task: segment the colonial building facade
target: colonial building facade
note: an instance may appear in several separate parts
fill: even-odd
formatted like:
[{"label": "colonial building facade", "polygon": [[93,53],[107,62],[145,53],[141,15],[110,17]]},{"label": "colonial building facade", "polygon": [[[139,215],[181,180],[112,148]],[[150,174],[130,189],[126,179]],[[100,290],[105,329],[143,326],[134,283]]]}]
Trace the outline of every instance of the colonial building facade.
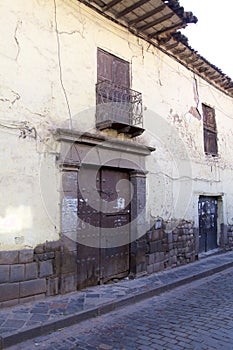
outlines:
[{"label": "colonial building facade", "polygon": [[185,12],[177,0],[151,0],[147,1],[95,0],[91,1],[65,0],[26,0],[22,2],[1,2],[0,9],[2,26],[5,30],[0,47],[0,70],[1,74],[0,93],[0,155],[1,159],[0,182],[1,193],[0,212],[0,302],[2,307],[48,295],[64,293],[128,276],[132,278],[193,262],[203,253],[223,249],[231,249],[233,242],[233,195],[231,180],[233,175],[232,162],[233,123],[232,118],[233,82],[220,70],[192,49],[179,30],[198,20],[191,12]]}]

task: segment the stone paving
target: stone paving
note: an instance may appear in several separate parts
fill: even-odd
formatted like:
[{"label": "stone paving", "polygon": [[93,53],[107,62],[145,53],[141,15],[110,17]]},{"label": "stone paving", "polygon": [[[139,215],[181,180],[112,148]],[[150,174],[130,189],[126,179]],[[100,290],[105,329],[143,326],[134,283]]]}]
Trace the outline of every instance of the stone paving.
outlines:
[{"label": "stone paving", "polygon": [[175,289],[157,296],[108,314],[81,323],[61,330],[50,335],[44,336],[13,346],[9,350],[94,350],[131,350],[135,349],[146,350],[154,349],[161,350],[233,350],[233,300],[232,296],[233,284],[233,267],[227,270],[217,274]]},{"label": "stone paving", "polygon": [[32,303],[6,308],[0,311],[0,347],[5,348],[18,342],[31,337],[41,335],[57,329],[71,325],[94,316],[104,314],[124,305],[131,304],[141,300],[160,293],[196,279],[204,277],[225,269],[233,265],[233,251],[228,253],[216,255],[182,267],[170,270],[133,280],[126,280],[113,284],[98,286],[73,293],[55,297],[51,297]]}]

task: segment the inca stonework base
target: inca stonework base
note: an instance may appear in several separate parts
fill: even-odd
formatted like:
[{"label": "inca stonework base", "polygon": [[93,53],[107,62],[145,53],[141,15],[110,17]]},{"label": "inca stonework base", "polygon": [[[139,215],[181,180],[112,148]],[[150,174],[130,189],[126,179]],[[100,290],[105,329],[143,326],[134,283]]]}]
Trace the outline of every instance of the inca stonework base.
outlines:
[{"label": "inca stonework base", "polygon": [[[16,251],[0,252],[0,306],[3,307],[15,305],[19,303],[33,301],[43,297],[66,293],[77,290],[77,286],[79,277],[77,271],[77,261],[78,257],[77,248],[77,244],[65,237],[60,240],[39,245],[34,249]],[[131,244],[131,254],[134,259],[132,259],[129,274],[132,277],[142,274],[158,272],[169,268],[173,268],[193,262],[198,259],[198,231],[194,226],[192,222],[184,221],[176,222],[176,225],[161,220],[157,220],[145,235]],[[233,245],[233,228],[229,227],[224,230],[227,241],[223,247],[226,250],[231,250]]]}]

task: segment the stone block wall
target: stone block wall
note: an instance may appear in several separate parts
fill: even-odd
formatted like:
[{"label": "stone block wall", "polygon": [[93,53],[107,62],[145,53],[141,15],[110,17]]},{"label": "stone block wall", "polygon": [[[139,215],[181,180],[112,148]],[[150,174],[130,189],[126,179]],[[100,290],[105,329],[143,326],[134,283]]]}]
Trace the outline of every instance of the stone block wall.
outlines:
[{"label": "stone block wall", "polygon": [[226,248],[231,249],[233,249],[233,225],[229,225],[228,227],[227,225],[227,231],[226,229],[227,235]]},{"label": "stone block wall", "polygon": [[228,251],[233,249],[233,225],[231,225],[221,224],[221,227],[219,239],[219,246],[222,250],[223,251]]},{"label": "stone block wall", "polygon": [[172,268],[186,264],[195,261],[197,255],[195,231],[193,223],[188,221],[181,221],[178,223],[170,223],[160,220],[155,222],[147,234],[147,247],[146,258],[147,270],[148,274],[164,270],[168,268]]},{"label": "stone block wall", "polygon": [[17,251],[6,251],[0,252],[0,307],[14,305],[23,302],[32,301],[45,296],[55,295],[59,293],[60,288],[58,275],[59,273],[59,264],[61,252],[60,242],[48,242],[33,249]]},{"label": "stone block wall", "polygon": [[[61,237],[60,241],[52,242],[47,242],[33,249],[17,251],[0,252],[0,307],[14,305],[22,302],[33,301],[42,297],[65,293],[77,290],[78,281],[77,254],[77,244],[65,237]],[[186,264],[195,261],[198,254],[198,236],[192,222],[184,221],[173,223],[158,220],[151,225],[151,229],[142,237],[131,244],[130,274],[134,277],[147,273],[151,274],[168,268],[172,268]],[[226,230],[229,241],[233,248],[233,227]]]}]

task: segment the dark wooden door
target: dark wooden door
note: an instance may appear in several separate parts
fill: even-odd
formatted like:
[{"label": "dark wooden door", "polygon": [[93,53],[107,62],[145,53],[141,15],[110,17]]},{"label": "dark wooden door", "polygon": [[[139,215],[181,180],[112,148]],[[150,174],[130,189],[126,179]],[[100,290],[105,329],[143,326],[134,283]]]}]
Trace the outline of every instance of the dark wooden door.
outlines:
[{"label": "dark wooden door", "polygon": [[[100,203],[98,199],[98,193],[100,186],[100,175],[95,167],[88,167],[84,169],[84,166],[78,175],[78,223],[77,232],[78,236],[77,251],[77,275],[78,279],[77,288],[79,289],[87,286],[96,285],[99,283],[100,267],[100,258],[99,249],[97,248],[100,231]],[[92,183],[93,179],[95,179],[94,183]],[[83,245],[79,242],[85,243]]]},{"label": "dark wooden door", "polygon": [[[78,243],[77,247],[78,275],[78,288],[103,283],[114,278],[120,278],[128,275],[129,271],[129,245],[130,231],[129,227],[130,213],[130,189],[129,176],[128,172],[116,169],[106,168],[102,167],[99,171],[93,168],[88,168],[84,171],[81,171],[79,176],[85,177],[85,179],[79,179],[83,186],[78,191],[78,217],[82,223],[79,227],[79,235],[90,236],[90,244],[92,241],[93,231],[99,247],[92,247]],[[88,179],[92,178],[96,176],[96,185],[97,191],[94,191]]]},{"label": "dark wooden door", "polygon": [[217,208],[218,201],[216,197],[200,196],[199,201],[199,252],[206,252],[213,249],[217,248],[217,214],[218,206]]},{"label": "dark wooden door", "polygon": [[[101,272],[100,279],[104,282],[115,277],[122,277],[127,276],[129,269],[129,239],[130,232],[129,228],[130,212],[130,191],[129,174],[126,172],[107,168],[103,168],[100,173],[101,179],[101,186],[100,193],[102,201],[101,220],[101,242],[103,247],[100,251],[101,255],[100,256]],[[119,245],[116,247],[111,247],[114,245]]]}]

